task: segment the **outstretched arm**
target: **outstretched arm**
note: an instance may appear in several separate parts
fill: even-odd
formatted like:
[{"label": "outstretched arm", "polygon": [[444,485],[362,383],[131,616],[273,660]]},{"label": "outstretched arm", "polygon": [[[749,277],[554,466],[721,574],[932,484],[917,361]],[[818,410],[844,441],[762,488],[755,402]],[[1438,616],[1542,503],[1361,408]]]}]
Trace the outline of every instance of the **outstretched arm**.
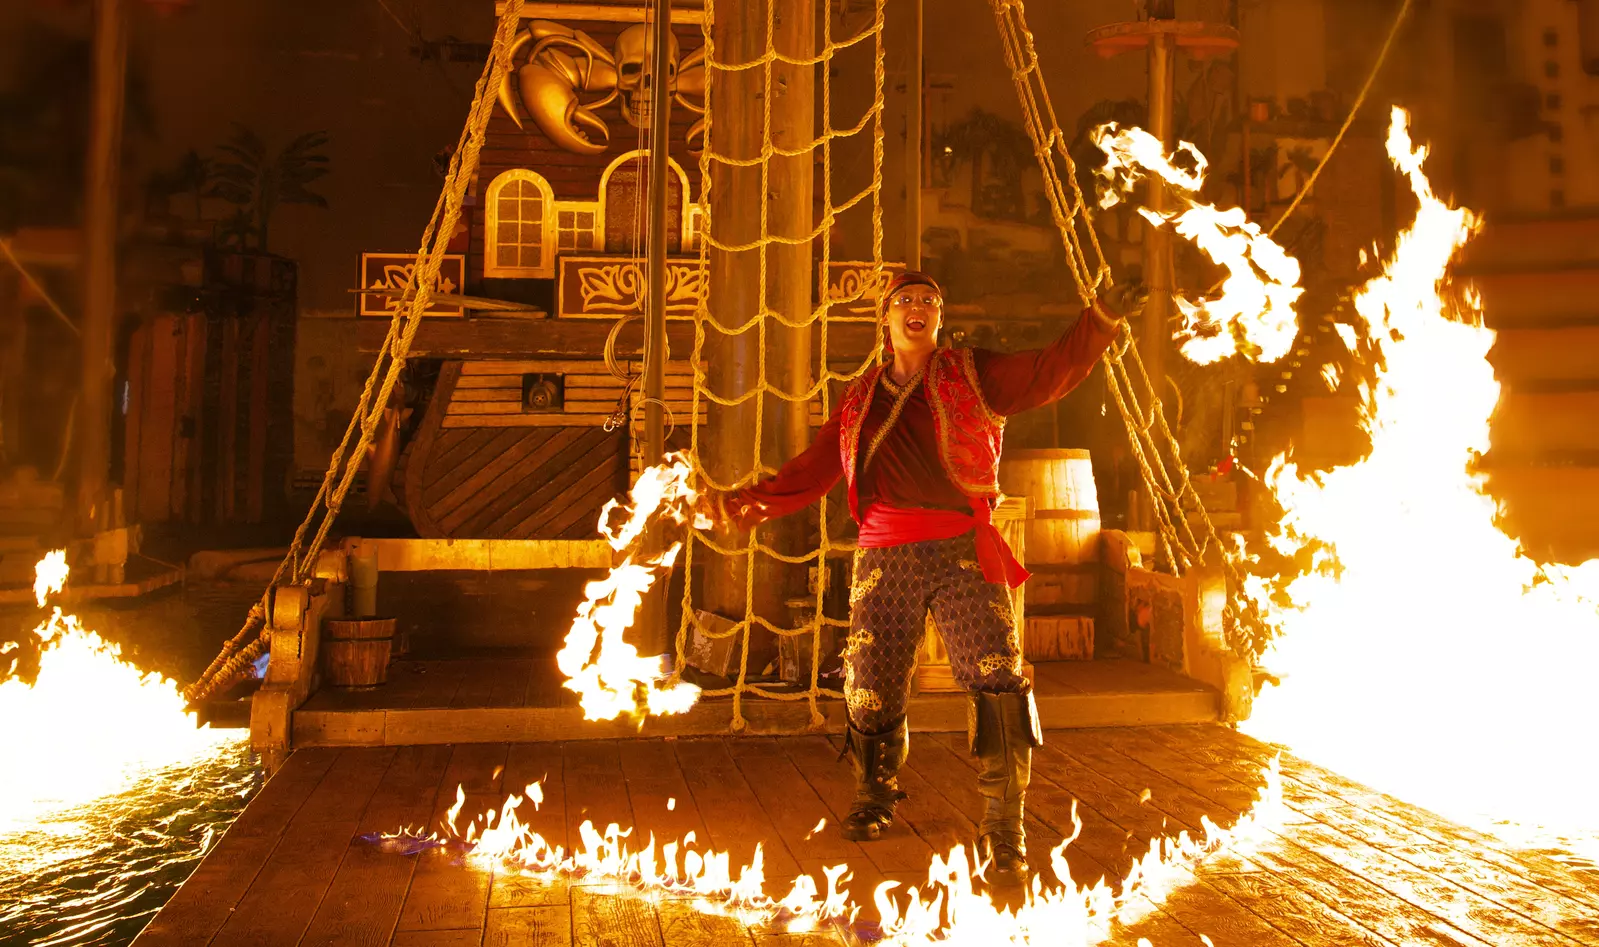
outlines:
[{"label": "outstretched arm", "polygon": [[785,463],[775,475],[743,489],[731,492],[721,498],[722,512],[727,520],[741,529],[747,529],[759,523],[801,510],[826,494],[843,474],[839,442],[839,414],[835,408],[834,415],[824,423],[808,448]]},{"label": "outstretched arm", "polygon": [[995,412],[1006,416],[1058,401],[1084,380],[1119,331],[1121,319],[1096,301],[1086,309],[1076,323],[1046,347],[1013,353],[981,352],[977,367],[982,392],[988,404]]}]

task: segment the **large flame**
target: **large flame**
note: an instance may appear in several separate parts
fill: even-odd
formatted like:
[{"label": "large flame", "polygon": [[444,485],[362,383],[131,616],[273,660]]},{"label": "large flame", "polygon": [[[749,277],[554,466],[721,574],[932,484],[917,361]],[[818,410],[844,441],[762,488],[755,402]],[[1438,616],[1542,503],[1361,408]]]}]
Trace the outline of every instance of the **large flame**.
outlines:
[{"label": "large flame", "polygon": [[[1191,882],[1201,865],[1221,854],[1243,855],[1266,840],[1280,826],[1284,809],[1276,760],[1265,771],[1254,805],[1226,831],[1204,818],[1202,838],[1186,834],[1157,839],[1114,889],[1103,879],[1090,886],[1045,887],[1036,874],[1017,904],[996,903],[979,884],[985,867],[973,863],[963,846],[932,859],[925,886],[896,897],[898,882],[883,882],[873,893],[882,945],[981,945],[1047,943],[1084,947],[1110,939],[1115,925],[1136,923],[1176,888]],[[544,797],[539,783],[461,829],[457,822],[466,798],[461,788],[440,829],[426,836],[408,830],[369,839],[407,853],[435,845],[463,848],[475,866],[536,877],[548,882],[580,876],[586,884],[614,881],[645,897],[692,897],[701,911],[725,914],[779,931],[807,932],[835,922],[851,923],[862,911],[844,887],[851,878],[847,864],[824,868],[820,879],[803,874],[780,899],[766,894],[762,847],[757,845],[750,863],[734,870],[728,852],[698,850],[692,832],[682,840],[658,844],[652,834],[642,846],[630,847],[631,832],[611,823],[602,832],[586,820],[579,829],[580,846],[569,853],[540,835],[522,815],[524,801],[536,810]],[[1055,847],[1048,857],[1058,878],[1070,879],[1065,853],[1076,834]],[[1073,809],[1074,827],[1082,829]]]},{"label": "large flame", "polygon": [[[679,524],[689,521],[695,493],[689,484],[693,468],[684,455],[669,455],[668,463],[644,469],[630,494],[631,504],[623,508],[614,499],[606,504],[600,516],[600,530],[622,559],[604,579],[589,583],[556,663],[567,679],[564,686],[578,693],[586,719],[614,719],[621,715],[669,714],[687,711],[698,700],[699,688],[684,682],[665,685],[670,672],[660,657],[644,657],[623,635],[636,619],[644,597],[662,573],[672,568],[682,542],[673,542],[663,550],[646,549],[651,518],[666,517]],[[611,527],[611,513],[624,508],[627,517],[619,527]]]},{"label": "large flame", "polygon": [[[1294,304],[1302,293],[1300,264],[1248,218],[1240,207],[1223,211],[1198,199],[1207,168],[1206,158],[1190,143],[1180,142],[1174,155],[1166,155],[1160,141],[1140,128],[1122,128],[1113,123],[1094,129],[1093,141],[1107,156],[1100,174],[1105,183],[1100,202],[1105,209],[1114,205],[1151,173],[1166,183],[1179,209],[1160,214],[1141,207],[1138,212],[1156,227],[1169,224],[1227,271],[1220,298],[1194,301],[1179,297],[1175,300],[1183,321],[1175,335],[1179,351],[1193,363],[1211,364],[1236,353],[1258,361],[1274,362],[1288,353],[1298,335]],[[1185,155],[1192,171],[1179,166],[1176,159]]]},{"label": "large flame", "polygon": [[1380,355],[1378,374],[1365,406],[1373,447],[1363,462],[1310,477],[1279,457],[1266,478],[1286,513],[1271,543],[1282,553],[1311,552],[1317,567],[1301,575],[1256,581],[1255,594],[1263,601],[1275,593],[1281,635],[1265,659],[1283,683],[1263,693],[1246,729],[1356,778],[1457,817],[1509,820],[1579,833],[1599,827],[1592,791],[1599,769],[1590,747],[1596,718],[1591,675],[1599,660],[1599,559],[1574,568],[1537,566],[1495,524],[1496,507],[1472,465],[1488,445],[1489,421],[1500,392],[1486,357],[1495,335],[1440,291],[1451,258],[1479,226],[1473,214],[1437,199],[1423,171],[1426,149],[1412,144],[1404,111],[1395,108],[1386,146],[1420,204],[1414,222],[1400,238],[1383,272],[1360,290],[1355,303],[1365,323],[1363,340],[1344,335]]},{"label": "large flame", "polygon": [[[0,680],[0,833],[36,822],[41,817],[127,788],[142,777],[167,767],[206,759],[240,739],[239,735],[197,727],[174,681],[145,672],[121,659],[120,647],[83,628],[77,617],[54,607],[49,617],[34,630],[41,652],[38,675],[31,685],[17,679]],[[49,553],[36,567],[35,593],[41,606],[64,587],[67,571],[64,551]]]}]

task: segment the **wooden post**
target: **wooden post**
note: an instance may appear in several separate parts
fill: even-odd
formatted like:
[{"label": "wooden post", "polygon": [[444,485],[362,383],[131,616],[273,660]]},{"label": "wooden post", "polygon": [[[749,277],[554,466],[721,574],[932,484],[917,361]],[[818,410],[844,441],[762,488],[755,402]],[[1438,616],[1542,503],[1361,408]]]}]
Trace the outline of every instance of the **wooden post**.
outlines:
[{"label": "wooden post", "polygon": [[[1172,288],[1173,257],[1170,231],[1146,221],[1143,252],[1144,282],[1148,290],[1139,342],[1139,352],[1156,401],[1163,399],[1166,392],[1165,353],[1169,346],[1170,320],[1173,311]],[[1168,153],[1173,145],[1173,95],[1175,51],[1175,34],[1162,31],[1150,35],[1148,50],[1148,105],[1150,133],[1161,141]],[[1164,213],[1169,203],[1164,185],[1155,175],[1149,175],[1145,205],[1154,213]],[[1157,498],[1148,497],[1149,504],[1160,502]]]},{"label": "wooden post", "polygon": [[24,455],[20,434],[22,419],[21,401],[26,387],[25,377],[27,328],[24,309],[20,302],[21,280],[10,264],[0,259],[0,455],[7,464],[14,466],[23,463]]},{"label": "wooden post", "polygon": [[[736,161],[758,158],[768,130],[775,146],[793,148],[810,141],[814,133],[814,68],[776,64],[771,67],[772,88],[765,87],[765,69],[719,70],[711,77],[714,114],[709,148]],[[767,201],[768,235],[797,236],[811,231],[812,155],[808,152],[796,157],[771,159],[765,182],[759,164],[741,168],[717,161],[711,162],[711,235],[723,245],[748,243],[761,237],[762,201]],[[710,250],[710,298],[714,323],[731,329],[750,321],[764,304],[795,321],[810,312],[813,282],[811,246],[807,244],[735,251]],[[710,404],[701,460],[719,482],[733,482],[749,472],[757,455],[773,467],[802,449],[810,437],[806,405],[767,394],[764,414],[756,424],[761,402],[753,398],[732,407]],[[706,611],[741,619],[747,607],[780,627],[788,623],[784,606],[799,573],[761,554],[754,556],[752,583],[744,558],[711,555],[704,575],[703,598]],[[709,325],[705,352],[710,390],[727,399],[749,391],[761,383],[762,331],[758,325],[732,335]],[[720,62],[753,62],[765,53],[767,0],[737,0],[718,6],[710,28]],[[787,328],[768,319],[764,355],[767,380],[783,391],[800,392],[808,388],[810,376],[809,330]],[[814,0],[783,0],[775,9],[774,40],[779,51],[797,58],[814,54]],[[804,521],[798,516],[761,528],[778,549],[798,548]],[[776,650],[768,634],[752,628],[750,670],[757,673]],[[761,299],[761,253],[766,253],[767,296]],[[740,536],[722,535],[723,544],[740,545]],[[752,440],[760,428],[762,445]]]},{"label": "wooden post", "polygon": [[[671,0],[654,0],[653,59],[650,72],[651,109],[649,121],[648,244],[648,302],[644,338],[644,428],[640,470],[660,464],[665,452],[664,381],[666,361],[666,323],[668,158],[671,132],[669,84],[664,79],[671,67]],[[633,630],[640,653],[648,655],[663,654],[670,650],[667,623],[667,583],[660,579],[645,598],[643,612]],[[654,549],[661,549],[661,538],[658,527],[652,532],[649,545]]]},{"label": "wooden post", "polygon": [[924,0],[911,0],[912,14],[911,39],[908,52],[907,89],[908,97],[906,167],[906,232],[905,261],[907,270],[920,270],[922,226],[921,213],[921,194],[924,141],[923,114],[924,72],[923,52],[924,32],[923,18]]},{"label": "wooden post", "polygon": [[112,420],[113,341],[116,289],[117,198],[127,50],[127,18],[125,0],[94,0],[94,68],[92,116],[87,161],[85,226],[84,313],[82,337],[82,384],[77,416],[79,475],[77,487],[79,527],[88,533],[104,526]]},{"label": "wooden post", "polygon": [[[793,157],[774,156],[770,161],[767,194],[771,232],[776,237],[803,238],[812,232],[815,153],[807,150]],[[805,148],[815,137],[815,68],[778,62],[773,66],[770,134],[774,148],[790,151]],[[801,323],[810,315],[818,286],[813,241],[795,244],[775,243],[768,250],[769,269],[768,306],[788,320]],[[809,327],[792,328],[773,321],[766,328],[768,379],[780,391],[801,397],[812,386],[812,333]],[[806,449],[811,439],[808,402],[768,396],[767,421],[772,434],[762,449],[766,463],[775,468]],[[770,0],[776,4],[773,40],[778,54],[804,60],[815,54],[816,34],[815,0]],[[804,515],[794,515],[768,527],[779,549],[790,555],[799,554],[811,545]],[[781,601],[807,594],[804,568],[772,564],[775,579],[784,589]],[[783,625],[790,623],[785,609]]]}]

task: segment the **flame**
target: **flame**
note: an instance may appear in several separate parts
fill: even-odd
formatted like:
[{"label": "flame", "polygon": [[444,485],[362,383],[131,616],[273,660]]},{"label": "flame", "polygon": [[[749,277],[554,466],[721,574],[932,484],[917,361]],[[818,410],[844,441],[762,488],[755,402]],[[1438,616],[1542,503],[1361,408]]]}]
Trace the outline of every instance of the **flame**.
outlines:
[{"label": "flame", "polygon": [[[80,805],[127,788],[144,776],[173,765],[196,763],[240,742],[240,736],[197,727],[175,683],[155,673],[146,673],[121,658],[120,648],[83,627],[78,618],[57,608],[33,631],[42,650],[38,674],[31,685],[18,679],[0,680],[0,803],[0,833],[36,822],[50,813]],[[64,587],[68,571],[63,550],[48,553],[36,566],[35,591],[41,607]]]},{"label": "flame", "polygon": [[34,587],[37,604],[41,609],[45,606],[50,595],[62,593],[69,571],[66,561],[65,549],[49,552],[35,565],[36,576]]},{"label": "flame", "polygon": [[[1300,264],[1247,217],[1241,207],[1221,210],[1196,198],[1204,183],[1207,160],[1191,143],[1180,142],[1174,155],[1167,155],[1158,139],[1139,128],[1121,128],[1113,122],[1095,129],[1092,141],[1106,154],[1106,165],[1098,172],[1105,184],[1100,202],[1103,209],[1116,205],[1140,181],[1152,173],[1168,184],[1179,209],[1160,214],[1141,207],[1138,212],[1155,227],[1169,223],[1179,235],[1191,241],[1227,271],[1220,298],[1192,301],[1179,296],[1175,301],[1183,321],[1175,335],[1181,355],[1198,364],[1211,364],[1236,353],[1257,361],[1274,362],[1290,352],[1298,333],[1294,305],[1302,293]],[[1177,155],[1186,155],[1194,170],[1186,171],[1175,163]]]},{"label": "flame", "polygon": [[[578,693],[586,719],[614,719],[620,715],[671,714],[685,712],[698,700],[699,688],[681,681],[665,685],[670,673],[662,657],[644,657],[623,635],[635,620],[645,595],[662,572],[669,570],[682,546],[678,541],[659,553],[644,549],[651,517],[664,516],[679,524],[688,523],[696,494],[689,484],[693,469],[685,454],[668,455],[668,463],[644,469],[630,494],[631,504],[624,508],[613,499],[601,510],[600,529],[611,546],[624,557],[604,579],[589,583],[556,663],[567,679],[564,686]],[[625,509],[627,516],[619,528],[610,526],[612,510]],[[704,518],[694,514],[698,526],[710,525]]]},{"label": "flame", "polygon": [[1372,439],[1371,455],[1358,464],[1308,476],[1279,456],[1265,478],[1286,513],[1269,543],[1277,551],[1314,564],[1302,574],[1252,580],[1254,598],[1278,603],[1273,618],[1283,631],[1264,660],[1284,682],[1262,694],[1246,729],[1350,776],[1457,818],[1507,820],[1583,834],[1599,828],[1591,793],[1599,767],[1584,745],[1594,720],[1590,670],[1599,665],[1599,559],[1574,567],[1537,565],[1495,524],[1496,508],[1473,464],[1489,444],[1489,422],[1500,392],[1486,357],[1495,334],[1482,326],[1473,302],[1448,302],[1440,291],[1451,258],[1479,227],[1478,218],[1437,198],[1423,171],[1427,150],[1412,143],[1403,110],[1394,109],[1387,149],[1418,201],[1417,215],[1380,274],[1359,290],[1355,303],[1366,324],[1359,339],[1346,330],[1344,344],[1369,346],[1379,367],[1376,383],[1365,392],[1364,418]]},{"label": "flame", "polygon": [[[1039,943],[1094,944],[1109,939],[1116,924],[1134,924],[1178,887],[1192,881],[1197,868],[1220,854],[1241,854],[1268,839],[1280,827],[1284,810],[1277,760],[1272,760],[1253,806],[1230,829],[1222,830],[1207,818],[1202,820],[1203,835],[1157,838],[1115,890],[1102,879],[1091,886],[1047,889],[1036,875],[1018,906],[997,905],[978,885],[984,866],[974,864],[962,846],[932,860],[925,888],[912,888],[896,899],[897,882],[883,882],[873,893],[883,945],[978,945]],[[776,931],[807,932],[835,922],[852,923],[862,911],[844,887],[852,876],[846,864],[823,868],[821,879],[802,874],[780,899],[766,895],[762,847],[757,843],[750,863],[734,870],[729,853],[697,849],[692,831],[681,840],[658,844],[652,833],[642,847],[629,847],[633,831],[611,823],[602,831],[586,820],[579,829],[580,845],[569,853],[546,839],[521,817],[523,798],[543,799],[539,783],[461,829],[456,823],[466,796],[461,787],[439,831],[425,836],[410,830],[384,834],[373,841],[407,840],[465,849],[467,862],[481,869],[532,876],[547,882],[580,877],[585,884],[614,881],[645,897],[693,898],[698,910],[732,916],[749,925],[772,925]],[[1074,834],[1048,855],[1058,879],[1071,878],[1064,854],[1082,828],[1073,806]]]}]

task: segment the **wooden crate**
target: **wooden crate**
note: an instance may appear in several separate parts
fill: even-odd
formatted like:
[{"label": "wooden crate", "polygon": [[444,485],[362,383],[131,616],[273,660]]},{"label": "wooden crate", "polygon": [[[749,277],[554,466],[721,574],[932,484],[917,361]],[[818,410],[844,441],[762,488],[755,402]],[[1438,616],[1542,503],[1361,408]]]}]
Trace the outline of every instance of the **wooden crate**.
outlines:
[{"label": "wooden crate", "polygon": [[1025,620],[1023,643],[1024,654],[1034,661],[1090,660],[1094,658],[1095,621],[1093,617],[1074,615],[1028,615]]}]

